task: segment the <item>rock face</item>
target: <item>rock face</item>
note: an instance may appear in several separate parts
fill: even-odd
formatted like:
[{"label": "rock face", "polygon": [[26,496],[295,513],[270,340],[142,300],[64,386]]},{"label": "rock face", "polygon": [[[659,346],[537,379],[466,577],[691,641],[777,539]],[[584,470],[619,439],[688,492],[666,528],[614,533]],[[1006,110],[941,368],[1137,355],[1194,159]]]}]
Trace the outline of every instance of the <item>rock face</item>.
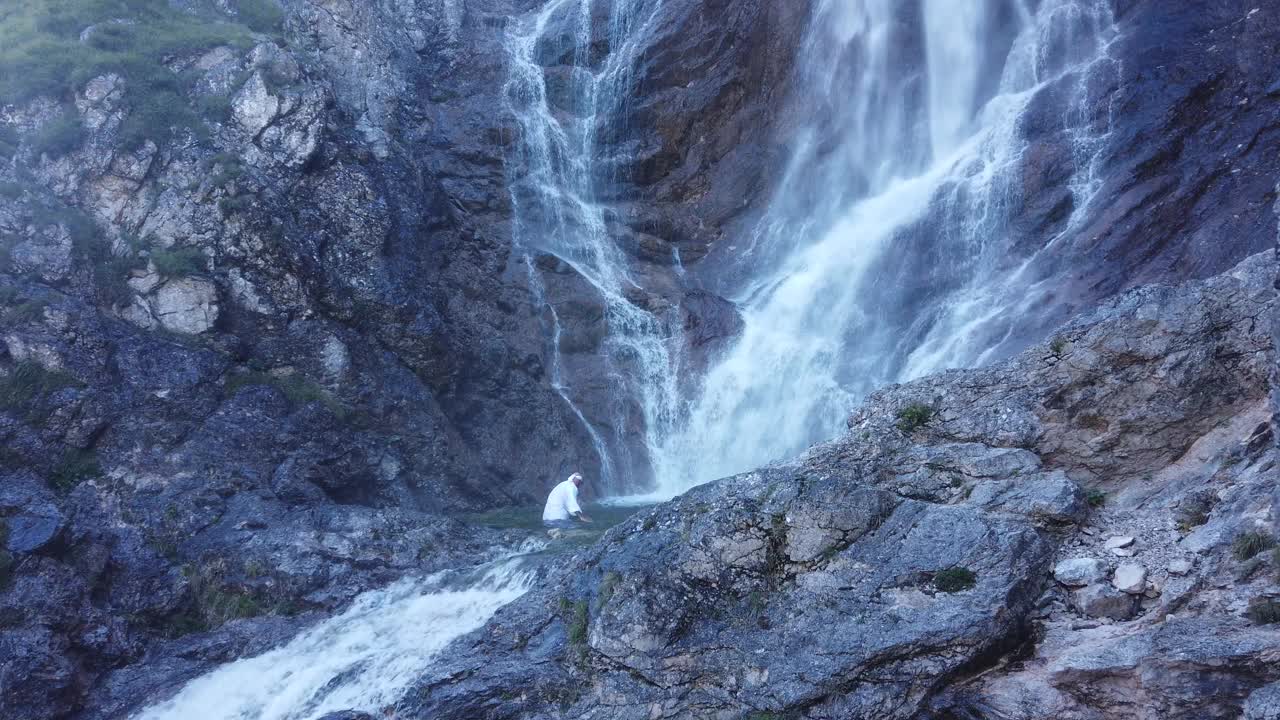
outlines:
[{"label": "rock face", "polygon": [[[1091,524],[1173,522],[1167,509],[1148,516],[1124,493],[1150,493],[1146,471],[1181,472],[1223,426],[1257,414],[1266,402],[1265,377],[1274,361],[1269,335],[1256,320],[1277,311],[1270,251],[1211,281],[1135,290],[1066,326],[1066,348],[1037,347],[993,368],[948,372],[876,393],[849,420],[849,434],[791,461],[700,487],[621,526],[559,570],[545,586],[501,611],[487,627],[459,641],[411,697],[412,710],[421,717],[533,718],[556,712],[580,718],[733,717],[800,712],[814,718],[1121,716],[1149,702],[1151,717],[1237,717],[1249,692],[1280,675],[1264,661],[1278,631],[1252,626],[1231,603],[1187,594],[1200,580],[1167,585],[1158,602],[1147,599],[1147,567],[1130,560],[1111,574],[1100,561],[1072,556],[1056,566],[1077,590],[1069,605],[1047,580],[1056,546],[1103,542],[1080,530],[1079,483],[1109,488],[1115,508],[1089,517]],[[1253,502],[1273,502],[1262,478],[1274,473],[1276,456],[1268,447],[1234,463],[1230,481]],[[1017,670],[983,671],[1005,653],[1032,645],[1032,661]],[[920,403],[933,408],[930,421],[905,431],[898,411]],[[1208,667],[1218,667],[1213,693],[1177,687]],[[1225,539],[1199,551],[1216,569],[1232,562]],[[1122,678],[1140,672],[1152,689],[1136,695]],[[1014,486],[1018,492],[977,492],[990,483]],[[1159,551],[1153,540],[1133,543],[1146,554]],[[1170,482],[1162,490],[1181,496],[1187,489]],[[1239,586],[1228,595],[1243,597],[1254,590]],[[1143,432],[1123,425],[1156,422]]]}]

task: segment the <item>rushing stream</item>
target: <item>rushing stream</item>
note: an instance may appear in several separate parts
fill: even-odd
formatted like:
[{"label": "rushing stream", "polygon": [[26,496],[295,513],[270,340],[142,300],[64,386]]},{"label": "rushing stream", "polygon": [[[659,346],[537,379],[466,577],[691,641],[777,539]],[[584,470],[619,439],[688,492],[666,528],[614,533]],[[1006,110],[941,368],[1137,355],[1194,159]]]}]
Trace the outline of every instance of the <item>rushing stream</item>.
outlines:
[{"label": "rushing stream", "polygon": [[437,653],[452,640],[483,625],[498,609],[526,593],[535,577],[530,558],[523,553],[465,571],[447,571],[420,578],[406,578],[386,588],[361,595],[348,610],[313,627],[282,646],[259,656],[230,663],[187,684],[177,695],[134,716],[134,720],[311,720],[332,712],[350,709],[378,712],[396,703]]}]

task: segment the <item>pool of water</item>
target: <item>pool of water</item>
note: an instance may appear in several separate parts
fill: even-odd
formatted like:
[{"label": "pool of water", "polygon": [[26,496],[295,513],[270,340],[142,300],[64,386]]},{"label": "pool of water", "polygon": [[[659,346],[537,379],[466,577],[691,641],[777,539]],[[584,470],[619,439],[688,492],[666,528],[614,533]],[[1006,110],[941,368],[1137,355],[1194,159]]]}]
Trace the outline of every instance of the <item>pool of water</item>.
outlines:
[{"label": "pool of water", "polygon": [[[608,530],[638,512],[652,506],[648,504],[619,505],[605,501],[582,504],[583,511],[594,522],[578,525],[550,541],[545,551],[554,553],[591,544]],[[470,524],[506,530],[525,530],[545,538],[548,534],[541,521],[543,506],[525,506],[498,509],[481,513],[463,515],[458,518]]]}]

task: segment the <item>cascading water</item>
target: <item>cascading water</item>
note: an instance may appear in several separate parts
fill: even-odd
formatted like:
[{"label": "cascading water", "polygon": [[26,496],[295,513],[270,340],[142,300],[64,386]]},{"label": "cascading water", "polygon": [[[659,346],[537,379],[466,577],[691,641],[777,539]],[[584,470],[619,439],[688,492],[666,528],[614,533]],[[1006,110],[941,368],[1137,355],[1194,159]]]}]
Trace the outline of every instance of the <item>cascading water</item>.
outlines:
[{"label": "cascading water", "polygon": [[467,571],[447,571],[424,578],[402,580],[385,589],[364,594],[345,612],[316,625],[285,645],[258,656],[227,664],[187,684],[175,697],[139,712],[133,720],[312,720],[331,712],[352,709],[375,713],[395,704],[448,642],[484,624],[497,610],[527,592],[535,576],[525,557],[515,556]]},{"label": "cascading water", "polygon": [[[518,252],[524,252],[535,300],[546,307],[555,387],[588,429],[601,459],[603,478],[597,487],[609,495],[650,482],[643,470],[648,459],[631,457],[629,437],[636,428],[629,417],[627,400],[635,398],[643,416],[640,423],[651,441],[669,434],[677,416],[678,392],[674,369],[677,362],[661,321],[629,300],[628,292],[637,289],[626,258],[610,233],[607,205],[601,201],[617,178],[599,164],[599,130],[623,120],[638,52],[660,6],[660,0],[616,0],[594,3],[589,0],[551,0],[529,20],[514,25],[506,40],[511,70],[505,92],[509,110],[517,121],[518,136],[507,159],[513,210],[513,235]],[[574,403],[571,373],[564,372],[560,344],[560,317],[544,296],[532,254],[551,255],[566,263],[587,282],[602,302],[608,332],[602,354],[612,384],[611,440],[599,433]],[[570,34],[562,51],[571,55],[556,104],[552,102],[541,50],[563,43],[566,27]],[[608,53],[602,57],[593,56],[598,40],[608,44]],[[607,16],[607,28],[601,29],[600,10]]]},{"label": "cascading water", "polygon": [[[1071,224],[1097,188],[1090,167],[1108,128],[1090,103],[1098,75],[1116,75],[1106,49],[1116,29],[1106,0],[959,0],[824,0],[817,7],[801,58],[795,112],[809,118],[778,189],[749,243],[742,242],[728,276],[747,278],[735,290],[746,323],[740,340],[705,376],[700,395],[688,403],[680,428],[663,436],[652,454],[658,495],[671,496],[693,485],[778,460],[839,432],[855,400],[877,386],[947,367],[981,363],[1005,351],[1003,344],[1045,293],[1010,227],[1028,152],[1034,148],[1026,130],[1039,93],[1052,87],[1062,118],[1057,144],[1069,146]],[[1053,235],[1036,239],[1039,246],[1052,243]]]}]

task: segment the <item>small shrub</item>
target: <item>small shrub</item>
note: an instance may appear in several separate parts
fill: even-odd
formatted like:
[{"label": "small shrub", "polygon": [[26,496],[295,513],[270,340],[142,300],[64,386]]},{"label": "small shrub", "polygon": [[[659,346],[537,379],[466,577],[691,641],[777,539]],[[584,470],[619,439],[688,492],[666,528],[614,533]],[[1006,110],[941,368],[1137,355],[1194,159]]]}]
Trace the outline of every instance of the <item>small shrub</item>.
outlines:
[{"label": "small shrub", "polygon": [[96,456],[93,451],[74,449],[67,452],[49,476],[49,482],[55,489],[65,492],[69,491],[85,479],[101,475],[102,471]]},{"label": "small shrub", "polygon": [[1091,488],[1085,492],[1085,500],[1090,506],[1096,508],[1105,505],[1107,497],[1105,492],[1096,488]]},{"label": "small shrub", "polygon": [[587,603],[583,600],[573,602],[563,597],[560,602],[560,607],[567,630],[567,637],[570,645],[581,651],[586,645],[588,637],[589,623],[589,612]]},{"label": "small shrub", "polygon": [[174,247],[166,249],[157,249],[150,252],[150,260],[155,266],[157,272],[164,278],[176,278],[200,274],[205,270],[206,257],[198,248],[188,247]]},{"label": "small shrub", "polygon": [[1246,531],[1236,537],[1232,544],[1232,553],[1236,560],[1243,562],[1249,560],[1262,552],[1275,546],[1275,541],[1269,534],[1257,531]]},{"label": "small shrub", "polygon": [[32,140],[32,147],[37,156],[46,155],[54,159],[62,157],[79,148],[84,139],[84,131],[79,116],[72,110],[67,110],[58,118],[39,130]]},{"label": "small shrub", "polygon": [[976,585],[976,574],[967,568],[958,567],[943,570],[935,574],[933,581],[934,587],[941,592],[951,593],[958,592],[972,588]]},{"label": "small shrub", "polygon": [[1280,623],[1280,601],[1271,598],[1259,597],[1251,601],[1246,612],[1246,617],[1255,624],[1263,625]]},{"label": "small shrub", "polygon": [[897,415],[898,421],[898,429],[904,433],[909,434],[926,425],[931,421],[934,415],[934,409],[924,404],[912,404],[898,411]]},{"label": "small shrub", "polygon": [[1065,349],[1067,344],[1065,339],[1061,337],[1055,337],[1051,342],[1049,346],[1051,352],[1055,355],[1061,355]]}]

